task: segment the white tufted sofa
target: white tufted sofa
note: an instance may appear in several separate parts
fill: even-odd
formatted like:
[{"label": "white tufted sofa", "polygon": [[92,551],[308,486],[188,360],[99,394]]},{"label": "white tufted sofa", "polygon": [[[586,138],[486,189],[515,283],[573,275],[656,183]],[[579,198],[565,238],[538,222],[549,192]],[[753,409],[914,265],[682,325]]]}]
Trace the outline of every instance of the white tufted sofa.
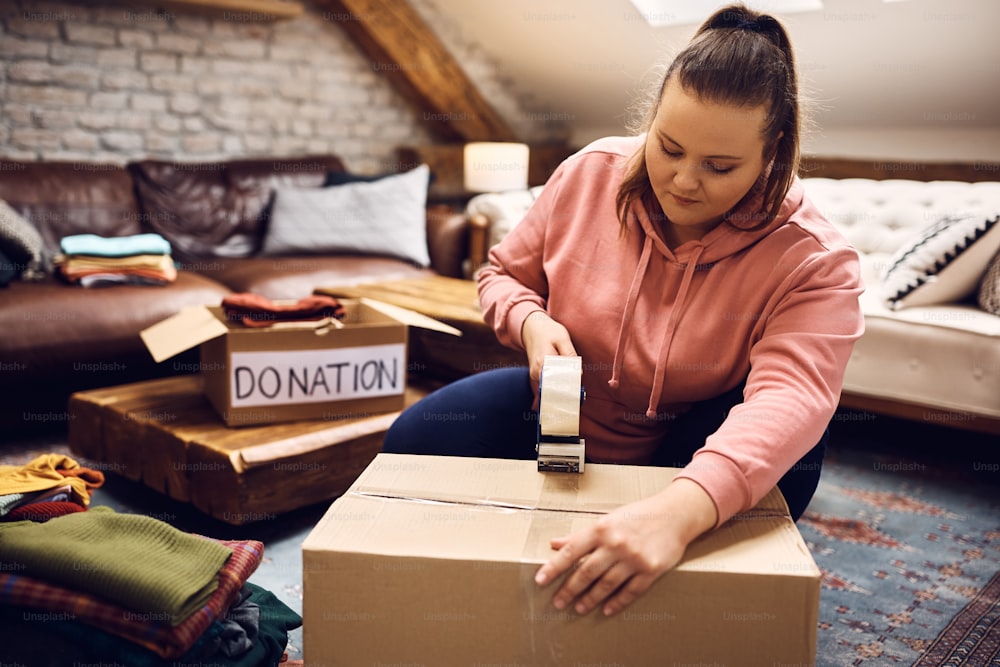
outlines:
[{"label": "white tufted sofa", "polygon": [[845,377],[843,405],[991,432],[1000,431],[1000,318],[978,307],[974,293],[954,302],[890,310],[885,301],[881,275],[894,253],[935,221],[956,211],[973,210],[994,216],[1000,213],[1000,182],[979,182],[806,178],[804,182],[807,195],[859,250],[866,290],[861,299],[867,331],[856,345]]},{"label": "white tufted sofa", "polygon": [[[844,407],[1000,434],[1000,318],[977,307],[974,294],[954,302],[890,310],[885,301],[882,288],[882,273],[892,255],[940,217],[967,208],[1000,214],[1000,182],[980,182],[805,178],[806,193],[833,224],[840,228],[859,251],[866,290],[861,299],[867,330],[856,345],[846,373],[842,402]],[[487,248],[498,242],[521,219],[542,188],[538,186],[524,191],[481,194],[470,200],[465,213],[487,229]]]}]

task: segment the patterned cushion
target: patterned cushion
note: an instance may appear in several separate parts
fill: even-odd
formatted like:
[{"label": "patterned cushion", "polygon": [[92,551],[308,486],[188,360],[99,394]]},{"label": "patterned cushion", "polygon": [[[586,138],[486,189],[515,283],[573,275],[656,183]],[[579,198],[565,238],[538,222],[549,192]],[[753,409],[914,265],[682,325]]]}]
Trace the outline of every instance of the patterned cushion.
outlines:
[{"label": "patterned cushion", "polygon": [[44,243],[39,231],[15,210],[4,201],[0,199],[0,249],[13,265],[11,269],[18,275],[25,279],[35,279],[41,276],[45,271]]},{"label": "patterned cushion", "polygon": [[992,314],[1000,316],[1000,253],[998,253],[992,259],[980,284],[978,294],[978,304],[984,310]]},{"label": "patterned cushion", "polygon": [[990,217],[975,213],[958,213],[945,216],[925,229],[909,243],[903,245],[892,257],[882,276],[883,294],[889,307],[895,310],[906,307],[951,303],[963,300],[974,294],[990,260],[1000,248],[1000,214]]}]

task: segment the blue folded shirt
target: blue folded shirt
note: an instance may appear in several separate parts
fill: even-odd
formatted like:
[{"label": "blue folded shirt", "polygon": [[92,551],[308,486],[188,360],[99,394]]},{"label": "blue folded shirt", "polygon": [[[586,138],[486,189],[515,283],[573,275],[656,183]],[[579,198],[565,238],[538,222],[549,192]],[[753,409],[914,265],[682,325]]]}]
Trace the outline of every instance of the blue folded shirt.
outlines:
[{"label": "blue folded shirt", "polygon": [[145,233],[128,236],[118,237],[103,237],[93,234],[82,234],[63,237],[60,242],[61,251],[67,255],[88,255],[104,257],[126,257],[136,255],[169,255],[171,250],[170,243],[161,235],[154,233]]}]

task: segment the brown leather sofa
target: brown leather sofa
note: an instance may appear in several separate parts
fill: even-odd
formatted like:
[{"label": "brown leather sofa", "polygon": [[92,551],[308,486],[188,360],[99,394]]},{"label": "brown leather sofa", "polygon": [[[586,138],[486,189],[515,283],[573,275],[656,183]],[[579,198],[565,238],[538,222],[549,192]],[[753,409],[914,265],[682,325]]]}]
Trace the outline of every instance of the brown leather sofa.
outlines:
[{"label": "brown leather sofa", "polygon": [[317,255],[267,258],[258,255],[266,228],[268,207],[273,187],[322,188],[330,172],[345,173],[343,162],[334,154],[293,158],[239,160],[211,163],[183,163],[149,160],[122,165],[70,162],[23,162],[0,160],[0,197],[38,229],[50,254],[56,254],[63,236],[86,233],[117,237],[146,232],[158,232],[171,243],[172,255],[178,267],[177,280],[165,287],[120,285],[93,289],[70,285],[51,275],[41,282],[16,280],[0,292],[0,383],[5,397],[0,410],[0,433],[66,422],[66,400],[73,391],[198,370],[197,351],[156,365],[139,338],[139,331],[191,304],[218,304],[227,293],[249,291],[274,299],[300,298],[322,285],[346,285],[375,280],[435,273],[460,278],[468,249],[468,230],[464,217],[444,205],[427,206],[429,269],[392,257],[349,255]]}]

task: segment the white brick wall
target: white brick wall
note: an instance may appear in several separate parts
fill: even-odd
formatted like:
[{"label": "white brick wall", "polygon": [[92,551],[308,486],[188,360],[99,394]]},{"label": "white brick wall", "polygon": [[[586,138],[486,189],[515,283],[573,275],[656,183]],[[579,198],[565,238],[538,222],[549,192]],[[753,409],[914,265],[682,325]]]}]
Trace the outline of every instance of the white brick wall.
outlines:
[{"label": "white brick wall", "polygon": [[[224,12],[214,17],[119,4],[17,1],[0,3],[0,156],[17,159],[55,159],[122,162],[146,157],[199,160],[249,156],[277,156],[328,152],[340,155],[351,170],[369,174],[392,170],[396,146],[433,142],[417,111],[404,100],[346,36],[329,11],[310,7],[302,18],[272,22],[247,21],[244,15]],[[526,100],[474,44],[468,44],[430,0],[414,0],[414,6],[435,28],[487,97],[523,139],[534,141],[560,140],[566,136],[565,127],[532,121]]]}]

